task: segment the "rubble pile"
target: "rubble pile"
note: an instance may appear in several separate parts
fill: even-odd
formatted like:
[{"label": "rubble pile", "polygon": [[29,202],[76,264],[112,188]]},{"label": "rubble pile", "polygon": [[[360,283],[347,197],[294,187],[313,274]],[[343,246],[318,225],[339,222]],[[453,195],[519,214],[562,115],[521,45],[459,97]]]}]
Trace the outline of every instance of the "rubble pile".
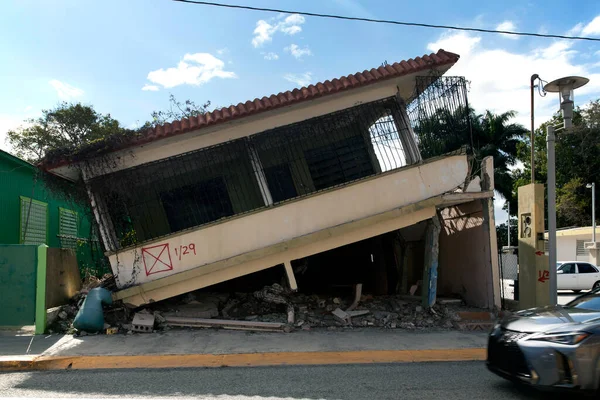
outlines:
[{"label": "rubble pile", "polygon": [[[104,308],[105,327],[104,334],[131,334],[169,330],[172,326],[207,327],[227,326],[261,328],[266,330],[285,325],[285,331],[296,330],[327,329],[331,330],[368,327],[411,330],[442,329],[455,329],[461,318],[458,313],[469,309],[458,299],[441,299],[431,308],[427,309],[422,306],[420,297],[404,295],[382,296],[361,295],[360,288],[355,288],[355,293],[348,289],[346,295],[328,296],[293,292],[276,283],[253,293],[214,293],[197,291],[164,301],[149,304],[144,309],[132,310],[119,303]],[[55,317],[49,328],[49,332],[74,333],[72,322],[87,293],[91,288],[110,284],[111,277],[106,277],[101,280],[89,279],[84,288],[76,295],[71,303],[55,310]]]}]

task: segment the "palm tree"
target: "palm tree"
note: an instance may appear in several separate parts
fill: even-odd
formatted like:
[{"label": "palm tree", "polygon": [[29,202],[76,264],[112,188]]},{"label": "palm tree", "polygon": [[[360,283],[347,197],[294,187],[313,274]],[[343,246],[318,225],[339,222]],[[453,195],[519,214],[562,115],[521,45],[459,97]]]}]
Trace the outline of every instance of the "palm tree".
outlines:
[{"label": "palm tree", "polygon": [[469,154],[473,154],[479,162],[489,155],[494,157],[495,189],[506,199],[511,199],[513,184],[509,167],[515,165],[517,157],[517,146],[524,138],[528,131],[522,125],[510,122],[515,116],[517,112],[511,111],[500,114],[496,114],[488,110],[483,114],[478,115],[470,108],[459,107],[453,112],[447,110],[439,109],[431,116],[417,122],[415,129],[419,142],[420,151],[424,158],[428,158],[445,154],[466,147]]}]

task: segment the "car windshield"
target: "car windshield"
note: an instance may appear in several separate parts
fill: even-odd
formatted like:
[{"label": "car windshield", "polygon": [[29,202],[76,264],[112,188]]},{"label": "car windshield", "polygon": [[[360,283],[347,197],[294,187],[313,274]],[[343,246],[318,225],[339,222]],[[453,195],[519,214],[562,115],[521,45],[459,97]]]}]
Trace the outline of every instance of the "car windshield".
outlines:
[{"label": "car windshield", "polygon": [[596,289],[585,295],[579,297],[568,303],[565,307],[570,307],[589,310],[600,311],[600,289]]},{"label": "car windshield", "polygon": [[562,262],[557,262],[557,268],[561,268],[559,267],[565,263]]}]

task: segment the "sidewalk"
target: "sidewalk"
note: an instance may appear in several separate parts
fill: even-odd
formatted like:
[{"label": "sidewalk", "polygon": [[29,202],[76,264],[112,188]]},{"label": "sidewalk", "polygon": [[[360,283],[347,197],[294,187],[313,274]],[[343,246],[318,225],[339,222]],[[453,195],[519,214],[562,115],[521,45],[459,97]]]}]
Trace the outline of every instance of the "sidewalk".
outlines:
[{"label": "sidewalk", "polygon": [[425,332],[369,328],[363,329],[328,331],[324,330],[302,331],[290,333],[256,333],[220,330],[173,330],[165,333],[74,337],[70,335],[11,336],[0,333],[0,370],[70,369],[200,367],[335,364],[402,362],[485,360],[486,333],[478,332],[441,331]]}]

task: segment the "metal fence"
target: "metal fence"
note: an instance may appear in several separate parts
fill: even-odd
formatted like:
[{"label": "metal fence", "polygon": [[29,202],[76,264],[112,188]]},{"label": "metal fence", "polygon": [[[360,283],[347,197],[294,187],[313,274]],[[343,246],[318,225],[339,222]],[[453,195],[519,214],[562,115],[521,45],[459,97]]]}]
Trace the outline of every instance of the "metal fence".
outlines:
[{"label": "metal fence", "polygon": [[515,292],[518,288],[517,284],[518,278],[518,256],[517,252],[508,251],[503,251],[498,253],[501,293],[502,302],[506,299],[511,300],[518,300],[518,293]]},{"label": "metal fence", "polygon": [[90,187],[95,196],[102,218],[112,223],[116,237],[111,238],[108,248],[114,250],[175,232],[205,224],[345,184],[407,165],[420,159],[409,120],[405,110],[394,96],[228,142],[101,176],[90,181]]}]

